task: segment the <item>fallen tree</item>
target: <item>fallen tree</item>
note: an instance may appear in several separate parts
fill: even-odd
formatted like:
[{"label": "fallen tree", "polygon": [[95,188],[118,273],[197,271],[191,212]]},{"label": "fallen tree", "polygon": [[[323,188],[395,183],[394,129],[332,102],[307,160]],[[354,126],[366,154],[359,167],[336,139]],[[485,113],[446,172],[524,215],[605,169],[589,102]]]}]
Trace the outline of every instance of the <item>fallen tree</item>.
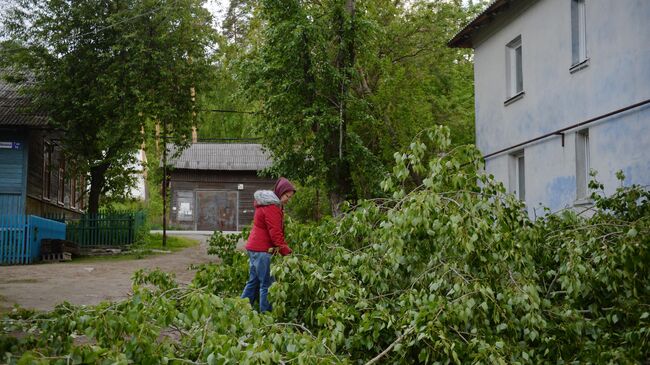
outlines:
[{"label": "fallen tree", "polygon": [[[247,275],[248,263],[244,253],[235,249],[236,236],[215,235],[211,240],[211,250],[222,258],[222,264],[201,266],[192,284],[182,288],[163,272],[139,273],[134,279],[134,294],[128,301],[87,308],[63,304],[51,313],[35,314],[16,311],[3,321],[4,330],[24,331],[24,337],[0,336],[0,347],[8,363],[18,358],[44,362],[229,363],[356,363],[434,364],[459,363],[639,363],[649,358],[650,309],[649,248],[650,192],[637,186],[621,188],[611,197],[598,196],[599,184],[592,183],[595,205],[588,218],[570,210],[530,220],[522,204],[489,177],[480,173],[480,157],[471,146],[449,150],[449,135],[443,127],[426,132],[427,142],[415,141],[407,152],[396,154],[396,167],[382,185],[392,198],[360,202],[338,219],[326,221],[318,226],[286,225],[294,255],[274,258],[273,274],[277,280],[269,294],[275,310],[270,314],[259,314],[238,297]],[[414,181],[422,181],[421,186],[408,186]]]}]

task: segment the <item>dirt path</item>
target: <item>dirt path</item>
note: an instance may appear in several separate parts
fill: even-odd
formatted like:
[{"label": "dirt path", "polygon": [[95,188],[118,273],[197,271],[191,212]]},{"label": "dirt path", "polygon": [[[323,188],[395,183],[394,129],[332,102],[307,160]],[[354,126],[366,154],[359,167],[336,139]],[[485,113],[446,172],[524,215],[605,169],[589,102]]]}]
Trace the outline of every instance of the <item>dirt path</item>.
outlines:
[{"label": "dirt path", "polygon": [[159,268],[164,271],[175,273],[178,281],[186,283],[190,282],[194,276],[195,271],[187,270],[190,265],[217,261],[216,257],[207,255],[206,246],[207,236],[197,235],[182,235],[189,238],[200,240],[202,244],[171,254],[161,254],[137,260],[124,260],[74,263],[76,262],[28,265],[0,266],[0,312],[4,311],[16,304],[26,308],[41,310],[52,310],[56,304],[66,300],[76,305],[93,305],[106,300],[114,301],[127,297],[131,287],[131,278],[134,272],[143,268]]}]

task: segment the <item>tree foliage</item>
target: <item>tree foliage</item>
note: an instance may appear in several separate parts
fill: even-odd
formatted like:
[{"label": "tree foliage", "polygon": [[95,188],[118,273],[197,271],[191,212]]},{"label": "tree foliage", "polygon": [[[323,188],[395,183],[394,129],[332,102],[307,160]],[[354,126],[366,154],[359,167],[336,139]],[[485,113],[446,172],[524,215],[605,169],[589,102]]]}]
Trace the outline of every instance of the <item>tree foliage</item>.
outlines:
[{"label": "tree foliage", "polygon": [[[0,348],[7,362],[76,363],[233,363],[374,364],[439,364],[640,363],[648,360],[650,328],[649,246],[650,192],[637,186],[622,188],[612,197],[595,196],[596,206],[590,218],[568,211],[530,221],[521,202],[481,172],[477,151],[471,148],[450,148],[449,133],[440,127],[426,133],[402,153],[396,153],[394,170],[381,186],[391,195],[387,199],[366,201],[348,209],[344,215],[313,227],[288,223],[288,240],[295,252],[289,257],[275,257],[272,272],[276,280],[269,293],[275,309],[269,314],[257,314],[246,301],[237,298],[247,277],[248,257],[234,248],[239,237],[216,234],[211,240],[211,249],[223,259],[222,265],[202,265],[191,285],[183,287],[161,272],[136,274],[133,297],[121,303],[106,303],[96,307],[75,307],[65,304],[46,314],[13,313],[1,322],[5,331],[19,331],[20,337],[0,335]],[[403,189],[413,171],[423,177],[423,184],[415,190]]]},{"label": "tree foliage", "polygon": [[463,51],[446,47],[446,41],[473,10],[466,10],[457,3],[442,1],[404,3],[379,0],[364,2],[348,0],[324,1],[261,1],[253,14],[260,18],[257,32],[252,33],[259,39],[243,51],[240,74],[251,100],[260,103],[262,114],[256,130],[274,157],[276,173],[286,175],[302,182],[312,179],[321,182],[329,194],[332,207],[336,213],[342,200],[375,196],[381,192],[378,186],[392,160],[392,152],[408,145],[419,131],[435,124],[445,124],[451,127],[455,145],[473,141],[473,99],[472,66],[469,55]]},{"label": "tree foliage", "polygon": [[257,121],[257,113],[258,107],[244,98],[241,82],[237,77],[233,64],[238,55],[240,45],[228,43],[227,38],[221,35],[216,38],[218,50],[214,54],[214,84],[210,91],[197,95],[201,100],[202,109],[198,111],[198,138],[204,139],[253,138],[257,137],[253,127]]},{"label": "tree foliage", "polygon": [[2,48],[2,60],[19,71],[27,71],[34,79],[33,97],[36,108],[47,111],[53,126],[63,131],[63,143],[70,158],[75,160],[79,168],[90,175],[89,210],[97,211],[100,196],[115,188],[123,190],[133,156],[143,142],[142,129],[148,134],[147,121],[157,121],[167,126],[166,133],[170,141],[182,142],[190,133],[196,109],[195,93],[208,88],[211,74],[210,62],[206,48],[213,38],[210,17],[201,0],[152,1],[148,0],[101,1],[67,1],[21,0],[6,11],[2,20],[7,39]]}]

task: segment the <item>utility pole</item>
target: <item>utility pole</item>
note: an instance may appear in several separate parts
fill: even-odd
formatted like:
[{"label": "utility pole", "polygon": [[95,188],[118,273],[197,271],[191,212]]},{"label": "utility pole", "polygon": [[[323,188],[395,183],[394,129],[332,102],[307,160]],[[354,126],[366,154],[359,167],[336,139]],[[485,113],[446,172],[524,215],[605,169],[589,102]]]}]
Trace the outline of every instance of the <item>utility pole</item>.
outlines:
[{"label": "utility pole", "polygon": [[163,202],[163,231],[162,246],[166,248],[167,234],[167,218],[166,214],[167,198],[167,139],[167,127],[166,120],[163,120],[163,168],[163,184],[162,188]]}]

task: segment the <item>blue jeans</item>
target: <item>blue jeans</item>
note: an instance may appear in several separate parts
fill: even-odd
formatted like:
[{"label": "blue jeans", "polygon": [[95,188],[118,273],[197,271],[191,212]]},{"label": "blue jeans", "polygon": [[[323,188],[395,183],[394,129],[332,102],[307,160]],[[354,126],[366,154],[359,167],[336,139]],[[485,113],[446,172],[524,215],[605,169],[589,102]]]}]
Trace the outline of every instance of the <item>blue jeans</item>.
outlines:
[{"label": "blue jeans", "polygon": [[241,298],[248,298],[252,307],[259,294],[260,313],[261,312],[271,311],[272,307],[268,301],[267,297],[269,288],[274,280],[270,274],[271,254],[264,252],[247,251],[249,258],[249,278],[242,293]]}]

